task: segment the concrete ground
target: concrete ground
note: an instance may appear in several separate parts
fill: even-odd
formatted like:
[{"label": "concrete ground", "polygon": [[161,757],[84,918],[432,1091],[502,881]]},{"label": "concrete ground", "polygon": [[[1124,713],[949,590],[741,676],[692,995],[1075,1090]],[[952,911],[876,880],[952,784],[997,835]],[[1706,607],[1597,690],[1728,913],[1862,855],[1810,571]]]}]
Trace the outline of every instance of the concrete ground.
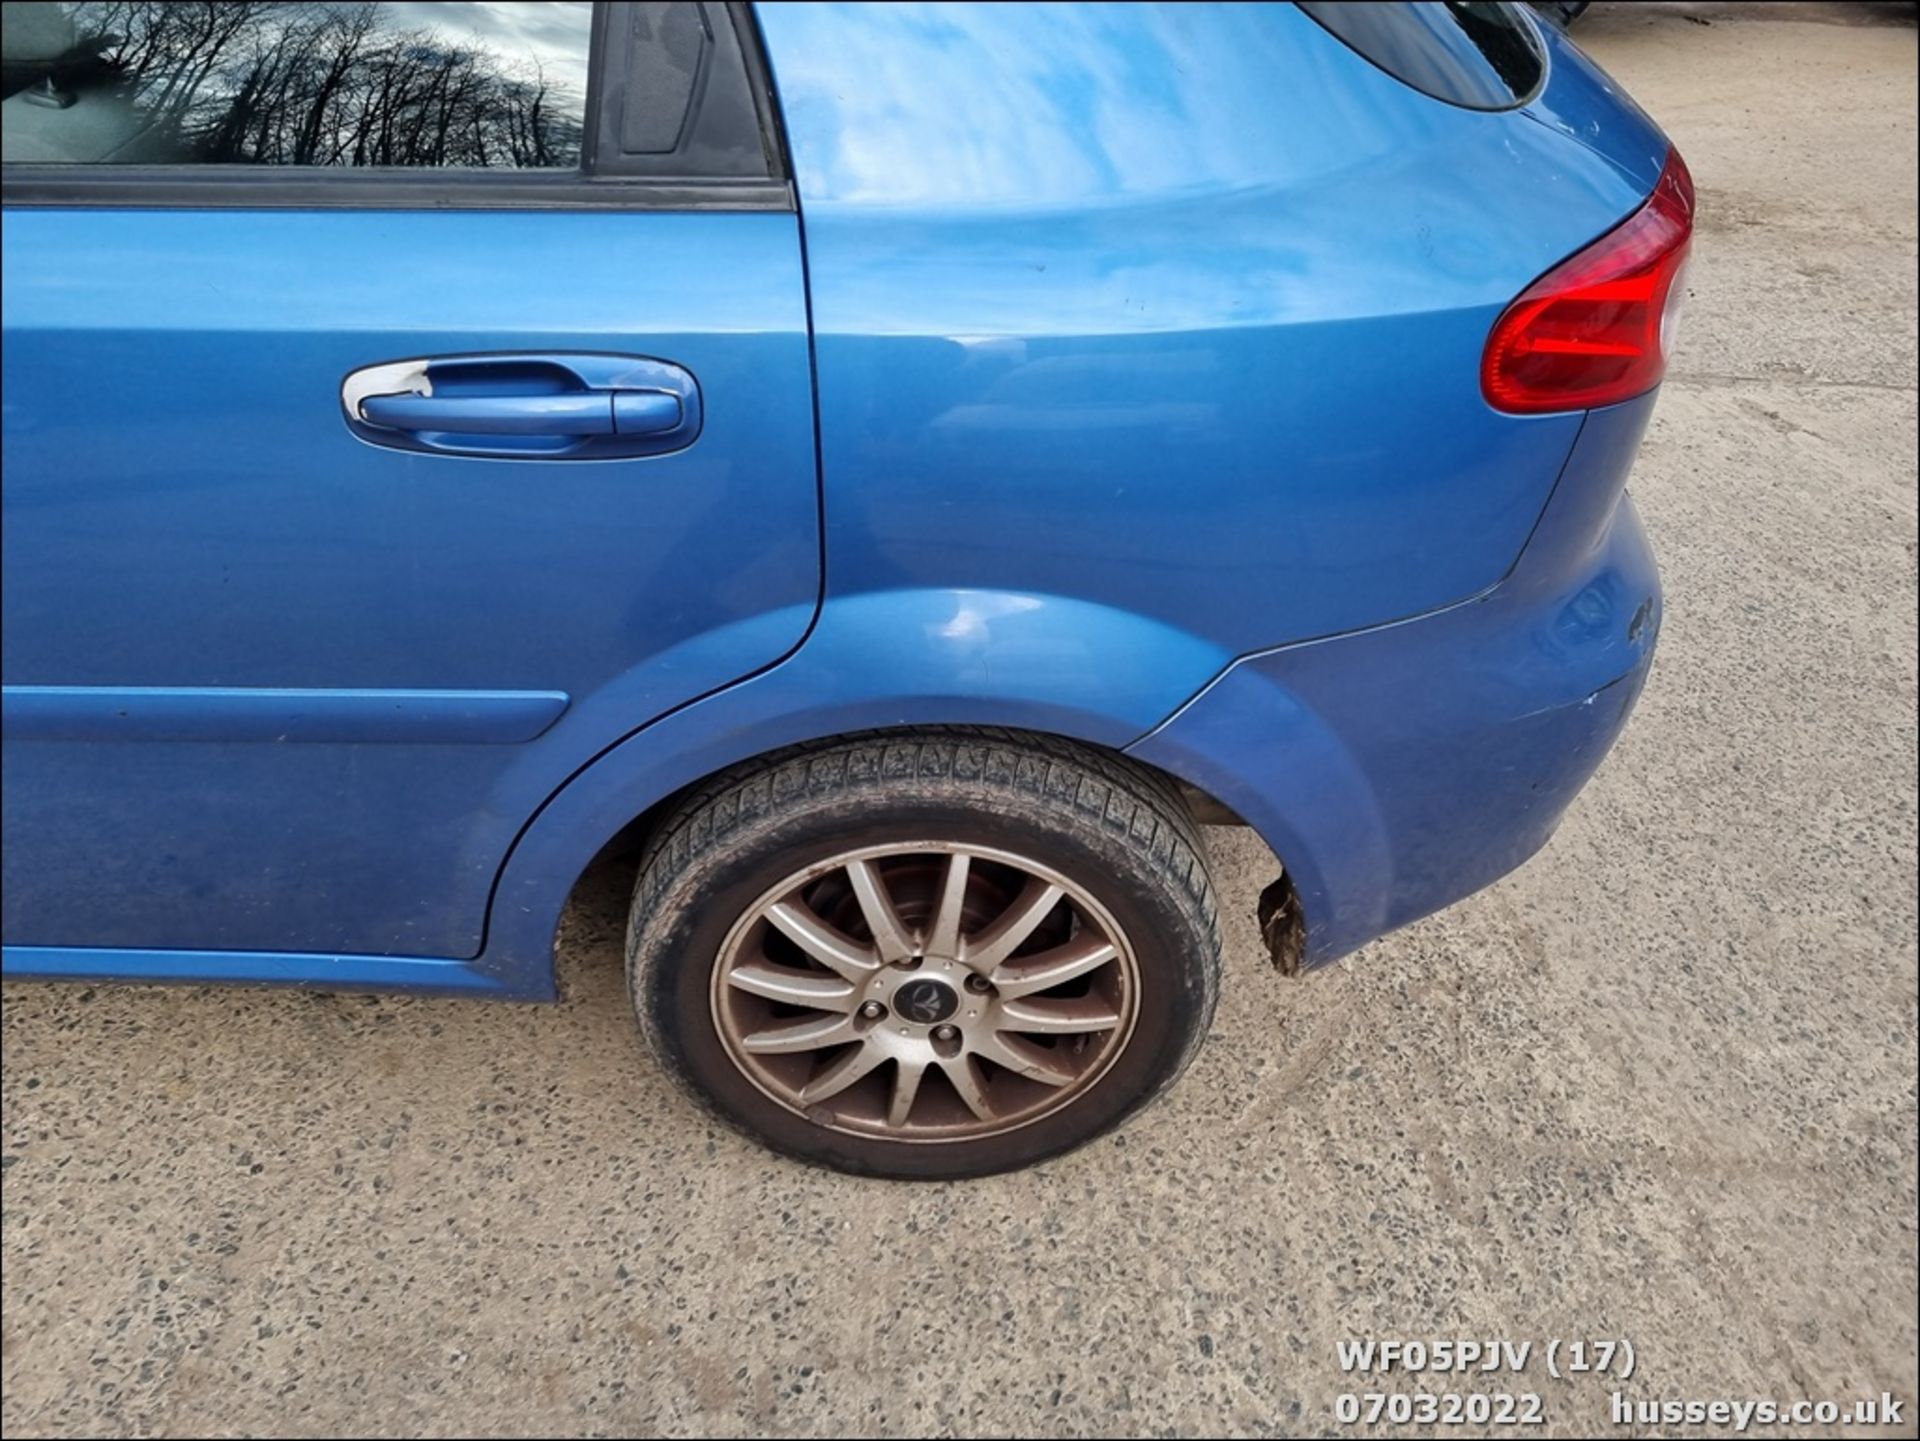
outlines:
[{"label": "concrete ground", "polygon": [[[913,1188],[860,1182],[778,1161],[697,1116],[636,1048],[618,978],[622,875],[591,877],[565,930],[566,1003],[553,1009],[257,992],[9,987],[4,1012],[4,1418],[7,1434],[1341,1433],[1335,1395],[1387,1388],[1337,1367],[1340,1338],[1630,1338],[1635,1399],[1902,1397],[1915,1428],[1916,46],[1911,7],[1595,7],[1577,34],[1674,134],[1699,182],[1703,220],[1684,341],[1634,482],[1670,588],[1662,657],[1630,733],[1546,853],[1507,883],[1303,983],[1267,968],[1250,917],[1272,862],[1245,832],[1214,833],[1230,928],[1229,982],[1213,1039],[1178,1091],[1121,1134],[1039,1170],[972,1184]],[[1477,1377],[1423,1388],[1540,1391],[1549,1435],[1610,1430],[1606,1379],[1552,1380],[1535,1360],[1524,1377]]]}]

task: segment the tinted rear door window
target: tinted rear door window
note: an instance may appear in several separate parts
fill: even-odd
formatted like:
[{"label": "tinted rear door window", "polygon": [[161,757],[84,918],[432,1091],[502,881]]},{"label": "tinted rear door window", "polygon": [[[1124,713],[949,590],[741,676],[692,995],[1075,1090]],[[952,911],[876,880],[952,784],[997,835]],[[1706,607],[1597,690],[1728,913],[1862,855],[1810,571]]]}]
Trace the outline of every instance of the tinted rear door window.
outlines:
[{"label": "tinted rear door window", "polygon": [[581,157],[592,10],[588,3],[265,3],[261,0],[112,0],[108,3],[6,5],[6,161],[353,167],[574,169]]},{"label": "tinted rear door window", "polygon": [[1436,99],[1471,109],[1502,110],[1525,104],[1544,79],[1545,58],[1531,20],[1518,5],[1477,0],[1448,0],[1444,3],[1322,3],[1300,0],[1300,8],[1345,44],[1386,73]]}]

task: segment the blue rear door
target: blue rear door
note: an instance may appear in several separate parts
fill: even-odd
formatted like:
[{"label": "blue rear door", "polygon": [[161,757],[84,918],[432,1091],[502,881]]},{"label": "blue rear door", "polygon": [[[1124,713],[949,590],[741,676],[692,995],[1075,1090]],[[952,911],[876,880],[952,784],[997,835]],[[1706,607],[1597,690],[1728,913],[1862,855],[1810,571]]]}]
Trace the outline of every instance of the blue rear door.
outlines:
[{"label": "blue rear door", "polygon": [[8,946],[477,957],[492,883],[518,831],[572,772],[656,715],[780,658],[806,631],[820,586],[808,346],[798,230],[739,17],[726,5],[10,5],[5,135],[4,932]]}]

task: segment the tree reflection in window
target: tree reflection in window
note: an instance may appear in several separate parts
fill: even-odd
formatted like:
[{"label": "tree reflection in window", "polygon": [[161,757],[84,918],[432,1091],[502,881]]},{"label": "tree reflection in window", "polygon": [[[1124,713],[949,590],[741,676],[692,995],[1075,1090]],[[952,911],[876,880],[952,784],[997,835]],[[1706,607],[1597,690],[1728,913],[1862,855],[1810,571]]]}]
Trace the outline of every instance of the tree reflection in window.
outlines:
[{"label": "tree reflection in window", "polygon": [[268,3],[264,0],[106,0],[66,5],[77,39],[97,56],[96,80],[130,109],[126,143],[97,158],[124,162],[369,167],[576,168],[580,159],[591,4]]}]

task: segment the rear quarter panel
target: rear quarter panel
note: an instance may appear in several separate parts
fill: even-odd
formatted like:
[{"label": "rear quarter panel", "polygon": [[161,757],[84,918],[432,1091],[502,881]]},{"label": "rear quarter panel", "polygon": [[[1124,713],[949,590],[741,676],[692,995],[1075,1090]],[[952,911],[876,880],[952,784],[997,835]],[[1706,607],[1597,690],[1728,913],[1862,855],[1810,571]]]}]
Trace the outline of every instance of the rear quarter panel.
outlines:
[{"label": "rear quarter panel", "polygon": [[1631,212],[1647,190],[1635,172],[1550,123],[1552,85],[1534,112],[1472,113],[1428,99],[1382,74],[1289,5],[804,6],[760,9],[803,201],[816,339],[831,597],[905,586],[1035,589],[1135,611],[1235,653],[1417,614],[1486,589],[1509,570],[1538,517],[1580,426],[1578,415],[1516,418],[1492,412],[1479,395],[1477,363],[1492,320],[1533,277]]}]

